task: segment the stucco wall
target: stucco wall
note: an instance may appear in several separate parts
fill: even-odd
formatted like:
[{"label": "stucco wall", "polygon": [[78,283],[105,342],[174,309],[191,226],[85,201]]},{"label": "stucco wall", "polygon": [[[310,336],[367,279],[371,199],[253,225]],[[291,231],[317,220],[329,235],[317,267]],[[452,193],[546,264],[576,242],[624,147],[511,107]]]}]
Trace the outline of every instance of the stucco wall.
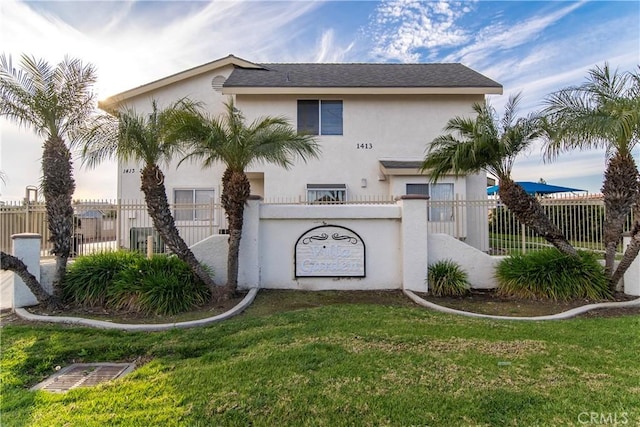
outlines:
[{"label": "stucco wall", "polygon": [[[427,266],[440,260],[450,259],[458,263],[468,273],[472,287],[484,289],[495,287],[494,272],[495,266],[503,257],[492,257],[446,234],[429,233],[425,218],[426,200],[402,200],[393,205],[271,205],[252,200],[245,209],[245,226],[241,242],[239,287],[247,289],[257,286],[264,288],[317,290],[400,289],[409,286],[412,290],[427,291],[426,278]],[[295,277],[295,265],[294,256],[296,241],[309,230],[320,225],[335,225],[348,228],[359,235],[366,246],[366,278],[323,278]],[[216,282],[224,283],[226,279],[227,236],[213,236],[193,246],[195,255],[216,270]]]},{"label": "stucco wall", "polygon": [[[264,288],[317,290],[336,289],[346,290],[363,289],[393,289],[402,287],[402,264],[400,227],[401,215],[399,206],[318,206],[262,205],[260,211],[260,286]],[[366,248],[366,278],[296,278],[294,268],[294,252],[296,242],[301,235],[318,225],[337,225],[351,229],[361,236]]]},{"label": "stucco wall", "polygon": [[[404,189],[390,188],[390,180],[380,180],[379,158],[422,159],[428,142],[441,133],[448,119],[457,115],[472,115],[471,104],[483,99],[482,95],[362,95],[323,96],[269,95],[237,95],[236,104],[250,122],[264,116],[284,116],[296,127],[297,99],[337,99],[343,101],[343,135],[319,136],[318,141],[322,149],[321,159],[297,164],[289,170],[270,165],[253,165],[248,171],[264,173],[264,178],[251,193],[262,194],[266,198],[298,198],[306,194],[306,183],[346,183],[348,195],[353,198],[372,196],[404,194]],[[222,105],[228,98],[210,88],[213,75],[227,75],[230,69],[222,69],[157,90],[153,95],[162,106],[185,96],[204,102],[214,116],[224,111]],[[173,202],[173,190],[177,188],[212,188],[218,192],[223,169],[221,165],[203,170],[199,164],[186,162],[177,169],[177,160],[163,168],[169,201]],[[124,199],[141,199],[138,164],[119,164],[119,196]],[[132,99],[129,104],[141,112],[150,109],[150,97],[146,96]],[[466,180],[456,180],[456,192],[465,197]],[[370,149],[357,148],[367,143]]]},{"label": "stucco wall", "polygon": [[[322,136],[316,137],[322,151],[319,159],[310,160],[306,163],[298,162],[288,170],[268,164],[251,165],[248,170],[252,177],[252,194],[259,194],[267,200],[291,202],[306,199],[306,184],[345,184],[349,200],[404,195],[406,183],[426,182],[427,178],[421,175],[394,177],[381,175],[379,159],[423,159],[427,144],[441,133],[447,121],[454,116],[473,115],[472,104],[483,100],[483,95],[326,95],[236,95],[236,105],[250,122],[265,116],[284,116],[296,127],[297,99],[343,100],[343,135]],[[156,100],[162,108],[181,98],[188,97],[203,104],[214,117],[225,112],[224,104],[230,97],[212,89],[212,79],[218,76],[228,77],[233,66],[225,66],[207,73],[176,82],[148,94],[130,99],[126,105],[141,113],[150,111],[152,98]],[[202,189],[213,190],[217,199],[220,195],[223,164],[203,170],[198,162],[185,162],[178,168],[179,157],[169,164],[161,166],[165,175],[165,185],[169,203],[173,203],[175,189]],[[118,165],[118,197],[124,200],[144,200],[140,188],[140,165],[130,162]],[[462,199],[479,199],[485,196],[485,178],[478,176],[466,178],[444,177],[441,182],[454,183],[454,192]],[[458,237],[468,238],[471,243],[484,250],[488,244],[481,236],[469,235],[468,230],[481,224],[477,218],[466,217],[457,224]],[[151,224],[146,213],[139,213],[137,218],[122,216],[120,225],[126,239],[121,244],[129,248],[128,231],[133,227],[143,227]],[[189,245],[207,237],[204,229],[204,234],[189,236]],[[440,225],[430,227],[432,232],[441,232]]]},{"label": "stucco wall", "polygon": [[[288,170],[269,165],[255,165],[249,170],[264,173],[264,195],[267,200],[274,197],[285,197],[294,198],[305,195],[306,184],[337,183],[346,184],[348,196],[353,199],[370,196],[406,194],[404,188],[391,187],[391,179],[381,180],[379,159],[388,158],[422,160],[427,143],[440,134],[448,119],[456,115],[472,115],[471,104],[483,96],[458,95],[454,96],[434,95],[411,96],[387,95],[298,96],[294,95],[267,96],[261,95],[238,95],[237,104],[249,121],[264,115],[287,116],[294,127],[297,113],[297,100],[301,98],[308,99],[343,100],[343,135],[319,136],[317,140],[322,149],[321,158],[304,164],[299,164]],[[456,191],[464,197],[466,184],[464,178],[456,180]],[[364,144],[373,148],[367,149],[357,148]],[[416,175],[416,179],[425,178]],[[361,185],[366,179],[366,186]]]},{"label": "stucco wall", "polygon": [[213,235],[201,241],[190,247],[196,258],[212,269],[214,282],[219,285],[225,284],[227,280],[228,235]]},{"label": "stucco wall", "polygon": [[457,263],[468,273],[470,283],[472,288],[487,289],[496,287],[496,282],[494,278],[495,267],[504,257],[490,256],[446,234],[429,234],[428,239],[428,243],[429,265],[442,260],[451,260]]},{"label": "stucco wall", "polygon": [[[459,264],[468,274],[472,288],[483,289],[493,288],[497,285],[494,277],[495,267],[504,257],[490,256],[446,234],[428,233],[424,217],[427,205],[425,200],[405,199],[394,205],[320,205],[312,206],[290,205],[266,205],[257,200],[250,200],[245,210],[245,222],[240,250],[238,287],[245,289],[257,287],[277,289],[324,290],[355,290],[408,289],[414,291],[427,291],[426,276],[427,266],[441,260],[451,260]],[[361,278],[295,277],[294,256],[296,242],[305,233],[320,225],[337,225],[356,232],[366,247],[366,276]],[[213,268],[215,283],[226,284],[226,267],[228,248],[228,235],[214,235],[193,246],[192,250],[198,259]],[[40,279],[43,285],[50,292],[55,263],[40,263],[39,238],[25,237],[27,248],[20,256],[21,249],[14,247],[14,255],[19,256]],[[15,277],[4,274],[0,288],[3,305],[13,296],[17,308],[35,304],[35,298],[23,283]],[[638,278],[640,274],[640,261],[636,260],[625,275],[625,293],[638,296]]]},{"label": "stucco wall", "polygon": [[[160,108],[165,108],[180,99],[187,97],[194,101],[202,102],[205,108],[215,117],[225,112],[224,103],[230,98],[212,88],[212,80],[217,76],[228,77],[234,67],[230,65],[207,73],[183,80],[155,91],[150,95],[139,96],[129,100],[126,105],[140,114],[151,112],[151,101],[156,100]],[[169,165],[161,165],[164,173],[169,202],[173,203],[173,188],[213,188],[217,189],[220,176],[215,174],[210,170],[204,170],[197,164],[186,162],[178,168],[177,164],[181,158],[177,158]],[[140,189],[140,165],[132,162],[118,164],[118,198],[133,200],[143,200],[143,195]]]}]

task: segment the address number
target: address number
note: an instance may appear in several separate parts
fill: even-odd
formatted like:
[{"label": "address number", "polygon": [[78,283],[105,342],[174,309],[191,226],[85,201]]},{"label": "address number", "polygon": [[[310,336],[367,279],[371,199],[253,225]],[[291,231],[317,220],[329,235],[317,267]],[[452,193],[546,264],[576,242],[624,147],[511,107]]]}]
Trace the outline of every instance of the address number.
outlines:
[{"label": "address number", "polygon": [[136,172],[136,169],[132,168],[128,168],[130,169],[123,169],[123,174],[131,174]]},{"label": "address number", "polygon": [[357,143],[356,145],[357,149],[371,149],[373,148],[373,144],[371,143]]}]

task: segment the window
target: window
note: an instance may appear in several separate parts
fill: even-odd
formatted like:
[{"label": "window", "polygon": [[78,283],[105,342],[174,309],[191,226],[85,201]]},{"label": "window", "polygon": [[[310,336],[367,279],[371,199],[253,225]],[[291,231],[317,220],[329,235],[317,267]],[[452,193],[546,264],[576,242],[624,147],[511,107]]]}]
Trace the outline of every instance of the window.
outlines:
[{"label": "window", "polygon": [[344,203],[346,200],[346,184],[307,184],[307,203]]},{"label": "window", "polygon": [[212,88],[217,92],[222,92],[222,88],[226,80],[225,76],[220,75],[216,76],[212,79]]},{"label": "window", "polygon": [[409,195],[420,195],[429,196],[429,184],[406,184],[406,194]]},{"label": "window", "polygon": [[298,100],[297,114],[298,116],[298,132],[301,133],[315,135],[343,135],[343,105],[342,101],[334,100]]},{"label": "window", "polygon": [[454,217],[453,205],[447,202],[453,201],[454,197],[453,198],[454,184],[406,184],[406,194],[417,194],[430,196],[429,211],[428,213],[429,221],[453,221]]},{"label": "window", "polygon": [[178,189],[174,190],[175,210],[174,216],[176,221],[190,221],[209,220],[213,219],[213,211],[214,189]]}]

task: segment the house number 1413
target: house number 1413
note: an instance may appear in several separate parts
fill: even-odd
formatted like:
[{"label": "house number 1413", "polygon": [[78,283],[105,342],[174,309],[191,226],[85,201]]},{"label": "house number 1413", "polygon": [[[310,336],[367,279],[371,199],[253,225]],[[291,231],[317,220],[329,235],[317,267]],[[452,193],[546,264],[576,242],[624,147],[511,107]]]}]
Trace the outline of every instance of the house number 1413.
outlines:
[{"label": "house number 1413", "polygon": [[356,145],[357,149],[371,149],[373,148],[373,144],[371,143],[357,143]]}]

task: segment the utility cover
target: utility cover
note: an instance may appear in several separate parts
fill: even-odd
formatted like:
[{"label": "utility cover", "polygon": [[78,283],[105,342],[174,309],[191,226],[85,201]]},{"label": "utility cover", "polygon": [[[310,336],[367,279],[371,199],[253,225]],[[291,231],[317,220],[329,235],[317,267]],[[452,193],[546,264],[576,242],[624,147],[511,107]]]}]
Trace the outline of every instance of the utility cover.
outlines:
[{"label": "utility cover", "polygon": [[135,363],[76,363],[62,369],[47,379],[31,388],[32,391],[39,390],[44,390],[54,392],[64,392],[74,388],[83,387],[89,387],[113,380],[123,376],[135,369]]}]

